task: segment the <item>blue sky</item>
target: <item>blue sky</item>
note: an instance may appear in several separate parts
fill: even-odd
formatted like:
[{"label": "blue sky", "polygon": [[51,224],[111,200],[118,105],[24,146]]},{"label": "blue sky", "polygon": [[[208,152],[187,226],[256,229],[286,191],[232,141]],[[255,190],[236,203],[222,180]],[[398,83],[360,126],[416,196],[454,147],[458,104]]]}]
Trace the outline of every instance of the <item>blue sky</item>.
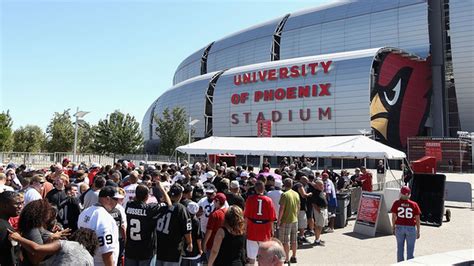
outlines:
[{"label": "blue sky", "polygon": [[53,114],[70,108],[74,111],[78,105],[83,110],[92,112],[83,119],[94,124],[116,109],[132,114],[140,123],[147,109],[153,101],[172,85],[173,73],[182,60],[192,53],[213,41],[250,26],[296,11],[333,1],[324,0],[232,1],[228,0],[214,1],[134,1],[84,0],[80,1],[0,0],[0,63],[0,112],[9,110],[14,122],[13,129],[30,124],[37,125],[45,129]]}]

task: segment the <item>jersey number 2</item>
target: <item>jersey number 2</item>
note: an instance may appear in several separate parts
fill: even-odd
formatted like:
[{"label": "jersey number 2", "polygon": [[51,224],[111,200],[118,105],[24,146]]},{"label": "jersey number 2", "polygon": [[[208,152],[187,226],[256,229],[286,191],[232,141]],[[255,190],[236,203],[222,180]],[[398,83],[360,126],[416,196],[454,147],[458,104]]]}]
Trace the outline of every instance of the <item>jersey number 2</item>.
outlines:
[{"label": "jersey number 2", "polygon": [[141,234],[140,236],[141,227],[140,220],[136,219],[131,219],[130,222],[130,238],[135,241],[141,241]]}]

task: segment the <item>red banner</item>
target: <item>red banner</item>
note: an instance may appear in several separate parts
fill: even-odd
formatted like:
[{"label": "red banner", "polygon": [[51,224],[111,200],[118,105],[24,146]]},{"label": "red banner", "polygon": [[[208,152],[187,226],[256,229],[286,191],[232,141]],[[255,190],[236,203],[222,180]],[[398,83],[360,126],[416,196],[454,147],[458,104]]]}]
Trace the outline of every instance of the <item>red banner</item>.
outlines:
[{"label": "red banner", "polygon": [[441,143],[439,142],[425,142],[425,155],[427,156],[431,156],[436,158],[436,161],[442,161],[442,152]]},{"label": "red banner", "polygon": [[367,225],[374,226],[377,220],[379,207],[381,200],[381,196],[379,195],[370,195],[363,193],[362,192],[357,218],[357,222],[360,223]]}]

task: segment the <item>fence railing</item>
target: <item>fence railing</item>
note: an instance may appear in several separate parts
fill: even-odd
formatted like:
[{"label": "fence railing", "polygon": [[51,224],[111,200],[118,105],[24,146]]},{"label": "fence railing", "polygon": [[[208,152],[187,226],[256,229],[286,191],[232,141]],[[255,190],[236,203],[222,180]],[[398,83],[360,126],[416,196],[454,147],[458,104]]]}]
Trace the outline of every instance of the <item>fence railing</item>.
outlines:
[{"label": "fence railing", "polygon": [[[6,165],[11,162],[17,164],[21,164],[38,169],[49,167],[53,164],[60,162],[65,158],[73,159],[73,153],[60,152],[52,153],[39,153],[17,152],[0,152],[0,164],[4,164]],[[169,162],[173,159],[166,155],[135,154],[115,154],[111,155],[89,154],[76,154],[76,163],[83,163],[90,165],[93,163],[98,163],[102,165],[113,165],[117,160],[124,159],[130,161],[134,161],[137,165],[139,161],[145,161],[146,163],[155,162]]]}]

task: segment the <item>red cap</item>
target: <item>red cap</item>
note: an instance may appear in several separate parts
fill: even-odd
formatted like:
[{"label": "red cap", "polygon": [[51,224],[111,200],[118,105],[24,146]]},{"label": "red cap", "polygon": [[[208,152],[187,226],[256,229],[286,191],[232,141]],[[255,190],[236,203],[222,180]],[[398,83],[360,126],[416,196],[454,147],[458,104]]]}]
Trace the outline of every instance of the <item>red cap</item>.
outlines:
[{"label": "red cap", "polygon": [[410,195],[411,191],[411,189],[407,186],[403,186],[402,188],[401,186],[400,194],[407,196]]},{"label": "red cap", "polygon": [[226,199],[226,198],[225,194],[218,192],[220,193],[217,193],[214,199],[214,200],[218,200],[222,206],[223,204],[224,206]]},{"label": "red cap", "polygon": [[330,176],[326,173],[323,173],[322,176],[322,178],[327,178]]},{"label": "red cap", "polygon": [[64,158],[62,162],[64,163],[67,162],[68,163],[72,161],[70,159],[66,157],[67,158]]}]

